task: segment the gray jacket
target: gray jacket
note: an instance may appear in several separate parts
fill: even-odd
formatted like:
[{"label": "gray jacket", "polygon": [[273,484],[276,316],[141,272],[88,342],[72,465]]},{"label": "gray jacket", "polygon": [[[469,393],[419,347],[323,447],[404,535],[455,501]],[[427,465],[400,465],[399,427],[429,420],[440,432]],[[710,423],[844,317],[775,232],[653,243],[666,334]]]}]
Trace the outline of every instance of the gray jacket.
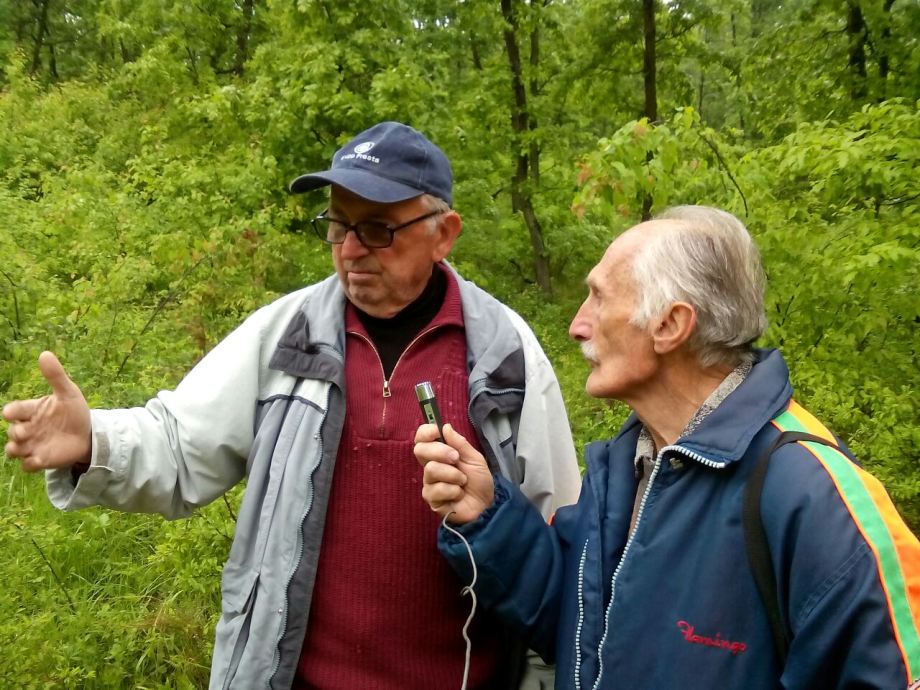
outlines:
[{"label": "gray jacket", "polygon": [[[217,627],[210,688],[290,688],[305,633],[330,487],[344,416],[344,295],[337,277],[333,277],[282,298],[256,312],[198,363],[173,391],[162,391],[143,408],[92,411],[93,455],[90,468],[74,486],[70,471],[52,471],[47,474],[48,495],[55,506],[69,511],[96,504],[127,511],[158,512],[171,519],[186,516],[248,478],[230,554],[222,576],[222,614]],[[468,348],[470,416],[492,469],[518,484],[545,516],[577,499],[581,480],[558,382],[534,335],[518,315],[455,273],[460,289]]]}]

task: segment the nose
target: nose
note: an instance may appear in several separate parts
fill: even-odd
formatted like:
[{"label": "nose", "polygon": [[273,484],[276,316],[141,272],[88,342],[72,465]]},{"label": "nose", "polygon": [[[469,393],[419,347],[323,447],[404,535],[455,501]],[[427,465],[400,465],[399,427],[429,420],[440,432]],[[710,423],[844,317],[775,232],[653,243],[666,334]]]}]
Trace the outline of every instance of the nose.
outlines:
[{"label": "nose", "polygon": [[360,242],[355,231],[351,230],[346,233],[344,241],[341,245],[341,256],[348,260],[359,258],[367,254],[370,251]]},{"label": "nose", "polygon": [[570,337],[579,342],[588,341],[591,336],[591,331],[590,322],[587,316],[587,299],[580,306],[569,327],[569,333]]}]

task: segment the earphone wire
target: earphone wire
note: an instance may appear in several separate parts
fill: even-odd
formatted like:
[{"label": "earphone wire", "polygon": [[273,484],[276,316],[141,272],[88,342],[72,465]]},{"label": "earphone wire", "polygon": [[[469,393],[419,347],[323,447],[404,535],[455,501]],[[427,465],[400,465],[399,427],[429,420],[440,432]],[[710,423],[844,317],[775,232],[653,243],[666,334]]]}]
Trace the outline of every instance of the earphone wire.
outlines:
[{"label": "earphone wire", "polygon": [[461,595],[469,594],[471,597],[471,608],[470,613],[462,629],[462,634],[466,644],[466,648],[464,670],[461,690],[466,690],[471,660],[471,652],[472,644],[468,633],[469,627],[475,615],[477,606],[477,597],[474,589],[478,576],[477,567],[470,544],[462,534],[447,523],[447,519],[454,512],[452,511],[442,519],[442,527],[460,539],[466,548],[472,568],[472,579],[469,585],[465,586],[461,591]]}]

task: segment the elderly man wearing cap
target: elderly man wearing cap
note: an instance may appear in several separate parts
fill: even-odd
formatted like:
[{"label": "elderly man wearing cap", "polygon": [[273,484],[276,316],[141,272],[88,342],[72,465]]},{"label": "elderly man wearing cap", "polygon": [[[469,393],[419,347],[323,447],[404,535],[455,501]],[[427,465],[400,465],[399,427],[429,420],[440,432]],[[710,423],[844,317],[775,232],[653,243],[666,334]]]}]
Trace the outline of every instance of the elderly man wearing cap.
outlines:
[{"label": "elderly man wearing cap", "polygon": [[159,512],[170,519],[188,515],[246,477],[247,484],[222,582],[222,613],[216,633],[210,688],[331,688],[350,689],[515,688],[523,671],[523,649],[507,630],[482,613],[470,624],[471,658],[461,635],[470,605],[459,594],[464,584],[439,557],[435,540],[437,517],[420,499],[421,473],[412,455],[414,433],[421,417],[415,391],[418,382],[431,381],[444,419],[475,443],[494,473],[519,486],[545,517],[576,498],[580,480],[558,382],[535,337],[517,314],[461,277],[444,261],[461,230],[461,218],[452,208],[452,173],[444,153],[412,127],[387,121],[365,131],[336,153],[330,170],[298,177],[290,189],[299,193],[331,185],[329,208],[312,222],[320,238],[331,245],[336,275],[285,297],[256,312],[199,362],[174,390],[162,392],[140,409],[92,410],[52,353],[43,353],[38,362],[53,391],[43,399],[11,402],[2,411],[10,424],[6,454],[20,458],[26,471],[47,470],[48,494],[55,505],[68,511],[96,504],[124,510]]}]

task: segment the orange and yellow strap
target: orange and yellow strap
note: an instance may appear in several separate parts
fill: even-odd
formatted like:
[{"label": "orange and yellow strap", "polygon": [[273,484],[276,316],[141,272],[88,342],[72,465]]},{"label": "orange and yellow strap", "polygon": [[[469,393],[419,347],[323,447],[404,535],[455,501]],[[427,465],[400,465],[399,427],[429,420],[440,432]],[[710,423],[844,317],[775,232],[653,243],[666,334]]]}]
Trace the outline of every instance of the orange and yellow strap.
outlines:
[{"label": "orange and yellow strap", "polygon": [[[920,543],[900,518],[887,493],[879,481],[853,463],[839,450],[819,443],[801,442],[818,460],[831,477],[853,520],[875,555],[881,583],[887,599],[892,623],[907,671],[907,686],[920,675]],[[833,435],[815,417],[793,400],[785,411],[771,422],[781,431],[796,431],[810,433],[835,443]]]}]

